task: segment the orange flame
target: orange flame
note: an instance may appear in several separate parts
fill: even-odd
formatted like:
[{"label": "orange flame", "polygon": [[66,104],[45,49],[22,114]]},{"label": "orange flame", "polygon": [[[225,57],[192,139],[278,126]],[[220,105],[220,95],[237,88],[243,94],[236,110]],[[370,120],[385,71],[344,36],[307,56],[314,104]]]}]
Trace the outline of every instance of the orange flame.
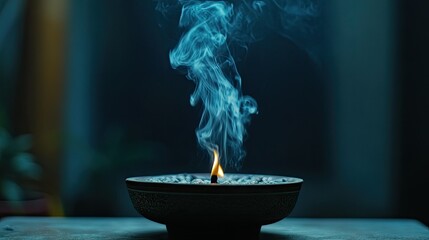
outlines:
[{"label": "orange flame", "polygon": [[223,177],[224,176],[224,172],[220,164],[219,159],[219,155],[217,151],[215,150],[213,151],[214,157],[214,159],[212,168],[211,172],[211,176]]}]

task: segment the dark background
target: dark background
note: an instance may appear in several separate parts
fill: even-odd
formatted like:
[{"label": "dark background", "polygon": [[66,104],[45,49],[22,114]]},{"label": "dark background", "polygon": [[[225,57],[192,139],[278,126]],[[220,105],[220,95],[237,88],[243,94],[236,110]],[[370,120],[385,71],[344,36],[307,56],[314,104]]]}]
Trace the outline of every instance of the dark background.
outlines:
[{"label": "dark background", "polygon": [[[0,1],[0,91],[3,120],[0,126],[15,136],[26,133],[32,134],[34,141],[31,151],[43,171],[41,179],[29,187],[43,193],[47,201],[46,214],[74,216],[136,216],[125,189],[124,179],[129,176],[187,172],[207,172],[211,169],[208,157],[198,147],[194,131],[199,121],[201,106],[191,107],[188,101],[195,85],[169,66],[168,52],[177,44],[181,31],[170,24],[164,25],[152,1],[133,0],[127,1],[113,0],[35,1]],[[260,114],[253,116],[245,143],[247,156],[240,172],[286,175],[304,178],[305,182],[297,205],[292,215],[302,217],[399,217],[416,218],[429,225],[428,189],[429,179],[429,108],[428,43],[428,3],[424,1],[350,1],[331,0],[323,2],[319,33],[311,42],[317,43],[317,54],[313,55],[290,40],[270,31],[263,40],[250,44],[246,55],[240,55],[237,66],[243,80],[243,93],[256,98]],[[226,169],[227,173],[237,170]]]}]

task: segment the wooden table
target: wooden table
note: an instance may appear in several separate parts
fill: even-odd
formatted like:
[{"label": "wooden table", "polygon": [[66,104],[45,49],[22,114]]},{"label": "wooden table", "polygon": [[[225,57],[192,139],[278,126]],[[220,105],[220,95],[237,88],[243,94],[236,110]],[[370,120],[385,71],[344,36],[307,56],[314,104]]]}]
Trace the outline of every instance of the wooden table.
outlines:
[{"label": "wooden table", "polygon": [[[84,239],[123,240],[131,239],[160,240],[167,240],[168,236],[164,225],[158,224],[150,221],[144,218],[67,218],[39,217],[11,217],[0,220],[0,239],[6,239],[10,240],[21,239],[70,239],[77,240]],[[275,224],[263,226],[260,236],[260,240],[300,240],[315,239],[320,240],[327,239],[331,240],[348,239],[358,240],[361,239],[392,239],[429,240],[429,229],[418,221],[406,219],[323,219],[287,218]]]}]

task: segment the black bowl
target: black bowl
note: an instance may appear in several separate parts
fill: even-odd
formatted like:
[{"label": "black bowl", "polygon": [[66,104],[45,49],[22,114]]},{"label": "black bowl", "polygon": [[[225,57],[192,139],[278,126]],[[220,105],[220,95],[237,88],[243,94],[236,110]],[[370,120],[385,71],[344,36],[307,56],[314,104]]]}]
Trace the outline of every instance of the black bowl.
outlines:
[{"label": "black bowl", "polygon": [[[145,217],[153,221],[166,225],[170,238],[183,239],[197,238],[211,236],[216,239],[218,235],[227,235],[232,238],[239,237],[238,239],[257,239],[262,225],[274,223],[289,215],[296,203],[303,180],[298,178],[266,175],[255,175],[251,176],[270,177],[274,179],[287,179],[282,182],[266,184],[198,184],[169,183],[153,182],[153,178],[158,176],[147,176],[126,178],[126,182],[131,200],[136,210]],[[204,178],[209,178],[208,174],[192,174]],[[244,174],[233,174],[237,176],[249,176]],[[164,175],[167,177],[172,175]]]}]

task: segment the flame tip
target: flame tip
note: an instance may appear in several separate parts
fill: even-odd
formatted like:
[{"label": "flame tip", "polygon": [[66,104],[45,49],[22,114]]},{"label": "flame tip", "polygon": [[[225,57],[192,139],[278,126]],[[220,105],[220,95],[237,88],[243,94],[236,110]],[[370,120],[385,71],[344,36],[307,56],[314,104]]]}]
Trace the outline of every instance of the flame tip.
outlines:
[{"label": "flame tip", "polygon": [[223,177],[224,176],[224,172],[220,164],[218,151],[217,150],[213,150],[213,156],[214,156],[212,169],[211,172],[211,176]]}]

